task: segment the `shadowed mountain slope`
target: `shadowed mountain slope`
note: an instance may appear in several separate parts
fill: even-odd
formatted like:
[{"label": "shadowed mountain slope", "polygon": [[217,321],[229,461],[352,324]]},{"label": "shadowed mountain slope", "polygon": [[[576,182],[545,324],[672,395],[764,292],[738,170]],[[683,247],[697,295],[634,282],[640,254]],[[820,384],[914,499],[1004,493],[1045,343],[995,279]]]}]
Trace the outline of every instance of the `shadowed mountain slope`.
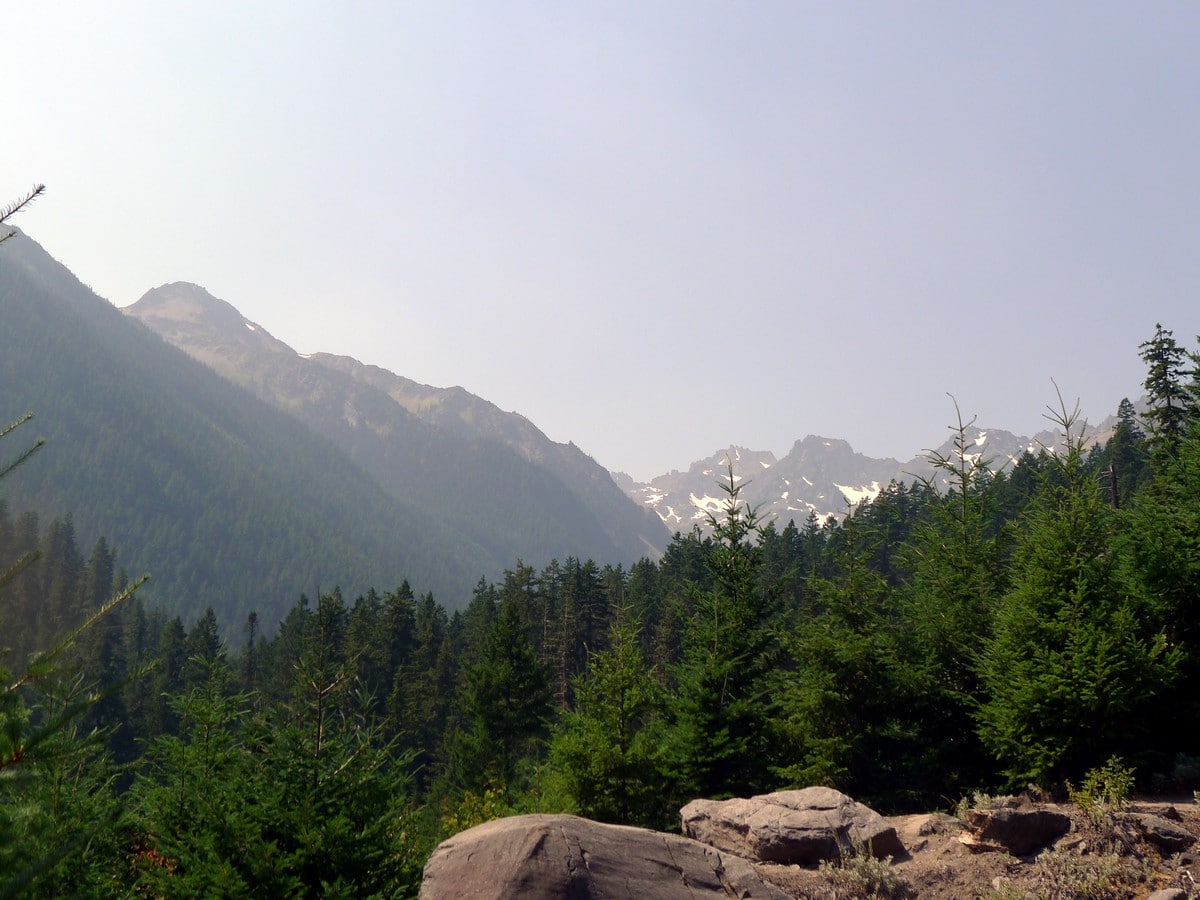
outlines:
[{"label": "shadowed mountain slope", "polygon": [[445,389],[426,386],[348,357],[325,354],[302,356],[228,305],[194,284],[173,283],[152,290],[125,310],[189,355],[301,421],[345,451],[394,496],[446,517],[478,544],[509,564],[518,558],[538,566],[566,555],[606,562],[630,562],[664,547],[669,537],[664,525],[625,496],[606,470],[572,444],[555,444],[522,415],[506,412],[458,387]]},{"label": "shadowed mountain slope", "polygon": [[255,609],[269,628],[299,597],[339,585],[350,595],[371,586],[390,590],[407,577],[417,591],[431,590],[448,608],[463,605],[481,575],[495,576],[506,564],[434,511],[401,501],[384,490],[340,449],[296,420],[211,372],[96,295],[25,235],[19,234],[0,248],[0,374],[4,388],[0,417],[9,422],[28,409],[38,417],[19,434],[45,436],[48,446],[3,485],[10,511],[33,509],[45,518],[71,513],[83,546],[104,534],[127,569],[154,575],[142,595],[190,618],[211,604],[225,622],[237,623]]}]

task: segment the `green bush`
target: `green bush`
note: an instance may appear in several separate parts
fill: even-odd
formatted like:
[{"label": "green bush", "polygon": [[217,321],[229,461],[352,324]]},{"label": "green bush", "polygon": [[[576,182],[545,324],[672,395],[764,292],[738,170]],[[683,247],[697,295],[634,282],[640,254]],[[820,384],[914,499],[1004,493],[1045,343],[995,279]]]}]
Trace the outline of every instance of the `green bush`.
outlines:
[{"label": "green bush", "polygon": [[1078,806],[1090,818],[1109,810],[1120,810],[1125,806],[1132,792],[1135,782],[1133,769],[1125,767],[1120,757],[1112,756],[1102,766],[1088,770],[1078,790],[1068,780],[1067,787],[1069,800]]}]

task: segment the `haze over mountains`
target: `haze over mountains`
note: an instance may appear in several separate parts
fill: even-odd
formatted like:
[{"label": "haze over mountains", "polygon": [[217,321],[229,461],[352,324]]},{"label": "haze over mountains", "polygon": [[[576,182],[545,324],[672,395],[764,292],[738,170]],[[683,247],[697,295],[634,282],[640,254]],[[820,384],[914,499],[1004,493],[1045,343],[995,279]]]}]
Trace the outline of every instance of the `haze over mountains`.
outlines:
[{"label": "haze over mountains", "polygon": [[[521,414],[504,411],[458,387],[434,388],[344,356],[320,353],[303,356],[197,285],[181,282],[154,288],[126,310],[180,349],[266,400],[303,418],[312,427],[341,445],[380,480],[400,491],[409,476],[401,460],[419,460],[423,500],[440,506],[466,501],[481,520],[504,521],[519,498],[508,496],[498,507],[477,499],[488,495],[489,485],[469,486],[479,467],[456,457],[465,442],[500,441],[532,465],[547,467],[585,504],[607,510],[608,535],[625,554],[661,550],[662,532],[620,502],[612,482],[640,507],[654,512],[670,532],[706,526],[708,514],[718,512],[726,496],[717,485],[727,477],[729,460],[742,490],[741,499],[779,522],[844,515],[850,506],[872,498],[891,481],[908,482],[934,474],[924,454],[904,462],[871,458],[855,452],[846,441],[809,435],[779,459],[773,453],[732,446],[694,463],[684,472],[675,470],[641,484],[623,473],[609,474],[573,444],[554,444]],[[1001,465],[1056,442],[1056,433],[1048,430],[1030,438],[971,425],[967,434],[973,454]],[[949,454],[952,438],[948,437],[934,450]],[[517,553],[520,542],[515,535],[510,554]]]},{"label": "haze over mountains", "polygon": [[573,444],[554,443],[524,417],[504,411],[458,387],[432,388],[347,357],[321,353],[303,356],[197,285],[181,282],[154,288],[124,311],[197,360],[271,404],[291,414],[343,449],[389,492],[453,516],[467,534],[503,561],[548,562],[552,557],[589,556],[602,561],[630,561],[662,550],[669,536],[660,522],[628,501],[605,470]]},{"label": "haze over mountains", "polygon": [[[303,356],[197,285],[179,282],[153,289],[122,313],[88,289],[34,242],[19,233],[0,253],[0,369],[5,381],[6,422],[30,408],[49,446],[4,486],[10,514],[34,509],[43,517],[70,515],[83,546],[104,535],[133,574],[150,570],[154,581],[143,593],[188,617],[212,605],[226,621],[238,621],[254,609],[268,629],[298,597],[339,586],[347,593],[394,588],[403,580],[452,609],[465,605],[480,578],[495,578],[519,560],[537,566],[570,556],[625,564],[663,550],[673,532],[689,530],[718,508],[727,459],[744,490],[741,499],[781,522],[844,514],[849,505],[871,497],[888,484],[930,474],[927,460],[871,459],[855,452],[845,441],[808,436],[783,457],[734,446],[645,484],[608,473],[576,445],[552,442],[529,420],[458,388],[430,387],[352,358],[324,353]],[[1052,432],[1025,439],[996,429],[970,431],[977,452],[1001,461],[1054,441]]]},{"label": "haze over mountains", "polygon": [[[451,609],[465,605],[480,578],[495,579],[520,558],[534,566],[569,556],[626,564],[665,545],[669,534],[658,520],[624,497],[605,472],[574,448],[538,446],[531,424],[515,429],[549,462],[537,465],[501,440],[455,434],[453,427],[433,427],[363,379],[298,357],[290,360],[299,380],[290,388],[287,360],[267,335],[236,325],[260,345],[234,345],[251,360],[265,348],[268,361],[254,377],[277,386],[271,392],[298,405],[299,413],[263,400],[183,353],[88,289],[33,241],[18,233],[0,252],[0,371],[4,379],[4,422],[32,409],[38,417],[3,448],[12,455],[37,433],[47,438],[45,449],[3,485],[10,514],[34,510],[44,519],[70,514],[82,547],[105,535],[123,567],[154,576],[141,595],[189,618],[211,605],[225,622],[241,622],[253,610],[267,629],[300,597],[340,587],[351,596],[372,587],[389,591],[405,580]],[[487,406],[449,391],[441,412],[451,418],[487,417]],[[395,459],[397,474],[386,484],[367,469]],[[568,486],[550,470],[578,466],[577,483]],[[329,437],[311,423],[346,419]],[[456,396],[463,408],[450,417]]]},{"label": "haze over mountains", "polygon": [[[673,531],[686,531],[697,525],[705,529],[708,515],[719,511],[728,497],[718,484],[727,482],[731,461],[736,484],[740,486],[739,500],[757,509],[765,520],[776,520],[781,526],[794,519],[798,525],[812,514],[820,521],[830,516],[843,517],[852,506],[873,498],[892,481],[907,483],[934,476],[934,469],[926,456],[918,456],[906,462],[868,457],[854,451],[846,441],[810,435],[796,442],[787,455],[779,459],[771,452],[732,446],[692,464],[686,472],[675,471],[656,477],[648,483],[637,483],[627,476],[614,476],[628,494],[656,512]],[[969,455],[989,460],[997,468],[1029,451],[1036,454],[1041,447],[1054,447],[1058,436],[1050,430],[1028,439],[1002,430],[968,427]],[[952,453],[952,438],[947,438],[938,448],[931,447],[947,457]]]}]

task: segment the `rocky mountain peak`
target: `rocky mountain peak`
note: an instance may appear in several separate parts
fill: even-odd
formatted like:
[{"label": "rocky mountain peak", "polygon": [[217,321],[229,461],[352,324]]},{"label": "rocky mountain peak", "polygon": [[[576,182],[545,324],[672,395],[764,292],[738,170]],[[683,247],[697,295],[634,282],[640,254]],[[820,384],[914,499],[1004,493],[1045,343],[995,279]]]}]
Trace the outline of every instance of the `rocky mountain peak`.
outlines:
[{"label": "rocky mountain peak", "polygon": [[[741,488],[739,500],[758,510],[765,521],[776,521],[781,528],[791,520],[799,524],[814,514],[819,521],[831,516],[840,518],[859,503],[873,499],[892,482],[909,484],[928,477],[941,482],[930,460],[930,453],[953,459],[956,437],[953,433],[929,451],[902,462],[892,458],[872,458],[855,451],[848,441],[811,434],[797,441],[786,455],[778,459],[769,451],[752,450],[733,445],[691,465],[686,472],[674,470],[642,484],[625,475],[617,479],[623,490],[646,508],[654,511],[672,531],[688,531],[697,526],[706,531],[710,514],[719,513],[726,496],[719,486],[727,481],[731,465],[736,484]],[[1019,436],[1005,430],[970,426],[964,430],[967,459],[984,459],[996,470],[1010,466],[1026,452],[1037,453],[1043,448],[1053,451],[1062,439],[1055,431],[1044,431],[1032,437]],[[1115,420],[1111,417],[1085,433],[1086,443],[1102,443],[1111,433]]]},{"label": "rocky mountain peak", "polygon": [[295,351],[260,325],[246,318],[231,304],[214,296],[201,286],[187,282],[172,282],[147,291],[138,301],[122,310],[128,315],[139,320],[170,343],[184,349],[192,356],[229,377],[233,373],[220,362],[232,354],[236,355],[269,353],[296,356]]},{"label": "rocky mountain peak", "polygon": [[[395,496],[446,516],[467,518],[466,531],[495,553],[503,565],[516,557],[547,563],[552,556],[574,555],[628,561],[660,551],[670,537],[657,518],[632,503],[605,470],[573,444],[554,443],[524,416],[503,410],[459,387],[435,388],[347,356],[324,352],[302,355],[197,285],[180,282],[153,289],[124,311],[197,360],[303,422],[348,453]],[[532,519],[527,528],[518,527],[513,517],[516,504]],[[537,531],[543,552],[536,552],[522,532]]]}]

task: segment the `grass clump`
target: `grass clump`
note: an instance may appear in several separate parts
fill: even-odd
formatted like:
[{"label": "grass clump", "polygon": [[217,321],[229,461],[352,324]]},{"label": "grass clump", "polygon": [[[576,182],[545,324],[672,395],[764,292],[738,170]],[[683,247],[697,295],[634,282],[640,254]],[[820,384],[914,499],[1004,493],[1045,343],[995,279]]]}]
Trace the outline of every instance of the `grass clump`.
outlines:
[{"label": "grass clump", "polygon": [[1067,851],[1051,851],[1040,855],[1036,864],[1034,896],[1042,900],[1121,900],[1135,895],[1138,887],[1147,883],[1152,875],[1152,868],[1143,860],[1113,853],[1082,855]]},{"label": "grass clump", "polygon": [[956,818],[965,821],[969,810],[973,809],[980,810],[989,810],[1002,808],[1013,805],[1018,799],[1011,795],[995,795],[979,790],[974,790],[969,795],[961,797],[954,809],[953,814]]},{"label": "grass clump", "polygon": [[913,896],[910,885],[892,866],[892,856],[878,857],[872,856],[865,844],[852,847],[844,847],[837,860],[821,862],[819,869],[835,889],[838,897],[848,900],[905,900]]}]

